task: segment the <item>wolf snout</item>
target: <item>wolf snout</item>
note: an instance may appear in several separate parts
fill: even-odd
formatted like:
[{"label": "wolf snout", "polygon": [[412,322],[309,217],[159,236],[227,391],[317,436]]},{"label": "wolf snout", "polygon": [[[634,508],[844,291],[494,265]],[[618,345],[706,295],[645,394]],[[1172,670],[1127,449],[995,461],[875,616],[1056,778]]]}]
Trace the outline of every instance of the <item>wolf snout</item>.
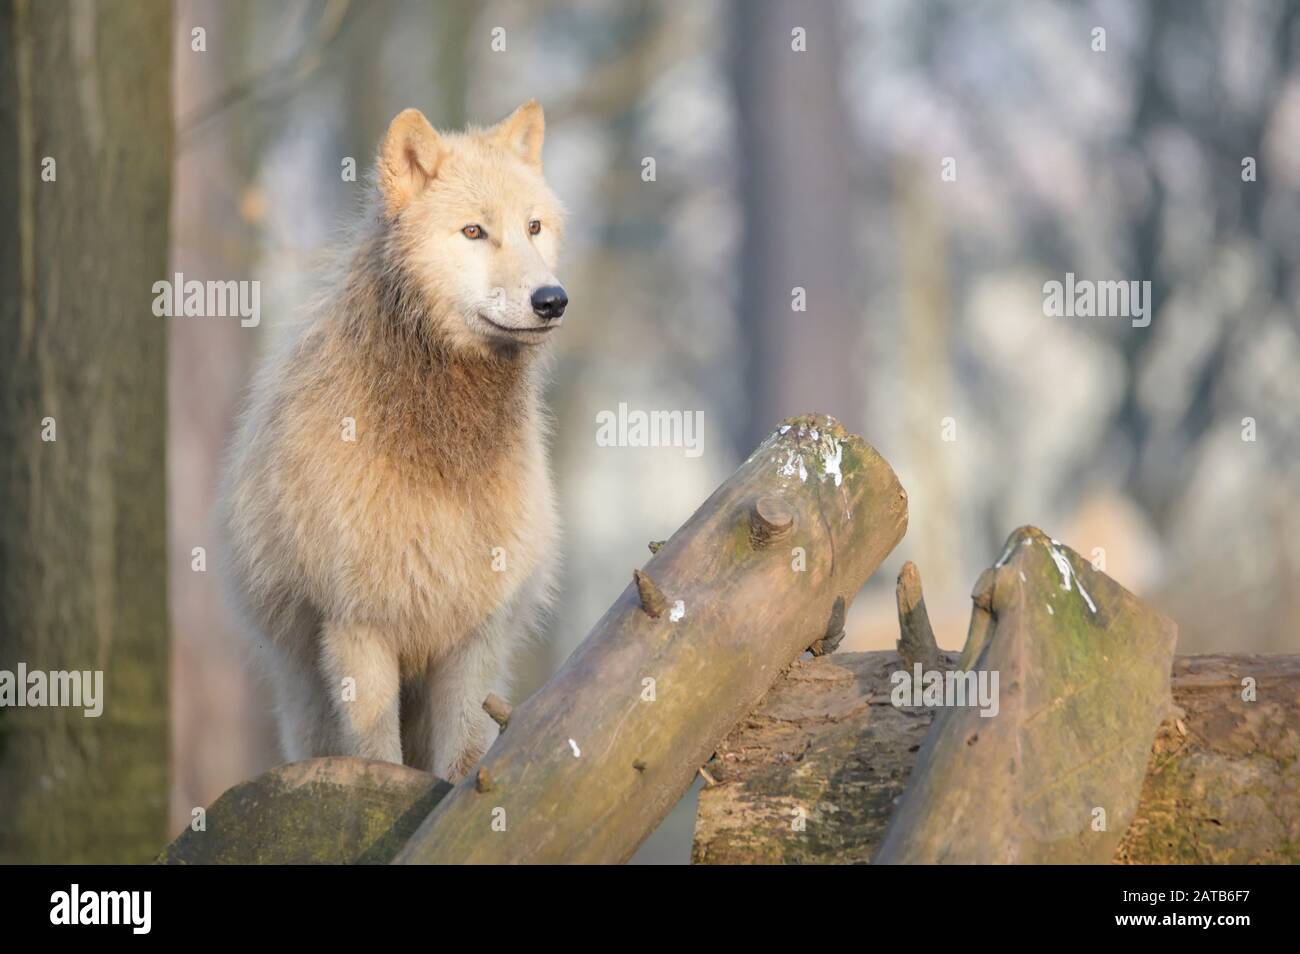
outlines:
[{"label": "wolf snout", "polygon": [[541,286],[533,291],[530,300],[534,313],[540,318],[548,321],[557,319],[563,315],[568,303],[567,295],[562,287],[555,285]]}]

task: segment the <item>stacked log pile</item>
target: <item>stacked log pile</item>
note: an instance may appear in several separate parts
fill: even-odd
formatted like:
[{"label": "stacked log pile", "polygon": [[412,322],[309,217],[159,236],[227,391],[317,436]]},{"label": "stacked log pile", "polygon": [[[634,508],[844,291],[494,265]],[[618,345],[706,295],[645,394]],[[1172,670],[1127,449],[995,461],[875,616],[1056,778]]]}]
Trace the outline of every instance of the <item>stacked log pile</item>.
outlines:
[{"label": "stacked log pile", "polygon": [[338,758],[284,766],[227,792],[159,857],[167,863],[413,863],[622,862],[648,837],[705,765],[693,855],[696,863],[879,862],[1296,861],[1299,844],[1300,657],[1173,657],[1175,626],[1067,548],[1032,527],[1019,530],[976,584],[970,630],[961,656],[940,652],[927,616],[918,571],[908,563],[898,581],[899,651],[835,655],[849,602],[905,533],[907,497],[884,458],[831,419],[817,414],[783,423],[644,565],[578,649],[543,688],[514,709],[494,695],[483,703],[503,731],[474,772],[454,786],[403,766]]}]

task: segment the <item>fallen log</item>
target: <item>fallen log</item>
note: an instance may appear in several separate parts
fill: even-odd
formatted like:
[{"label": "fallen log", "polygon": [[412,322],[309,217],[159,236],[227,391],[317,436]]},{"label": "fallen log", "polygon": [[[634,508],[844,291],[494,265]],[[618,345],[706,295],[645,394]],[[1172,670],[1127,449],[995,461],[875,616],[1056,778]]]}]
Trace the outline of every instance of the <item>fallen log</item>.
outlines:
[{"label": "fallen log", "polygon": [[1165,721],[1157,734],[1136,815],[1114,857],[1118,863],[1209,864],[1300,863],[1300,656],[1206,655],[1178,658],[1172,679],[1175,715]]},{"label": "fallen log", "polygon": [[165,864],[388,864],[451,785],[431,775],[402,765],[351,758],[323,758],[280,766],[224,792],[203,814],[200,828],[193,823],[156,860]]},{"label": "fallen log", "polygon": [[[707,769],[718,783],[700,792],[692,860],[702,864],[805,863],[868,863],[877,851],[896,800],[901,797],[936,710],[890,705],[891,676],[905,667],[897,652],[879,651],[796,661],[745,721],[730,734]],[[1300,863],[1300,656],[1209,655],[1175,658],[1170,686],[1175,710],[1158,729],[1136,813],[1112,860],[1129,864]],[[1243,679],[1253,679],[1259,697],[1253,704],[1242,701]],[[803,831],[794,830],[794,808],[802,809]]]},{"label": "fallen log", "polygon": [[730,729],[752,709],[782,670],[815,642],[831,647],[841,634],[846,605],[905,533],[906,497],[890,467],[876,451],[823,415],[787,420],[652,557],[557,674],[542,689],[510,712],[508,729],[486,753],[477,776],[462,781],[434,810],[396,860],[406,863],[515,862],[619,862],[627,859],[669,811]]},{"label": "fallen log", "polygon": [[[1155,731],[1170,709],[1169,677],[1176,635],[1174,624],[1064,546],[1031,526],[1013,532],[1000,559],[977,582],[970,633],[956,673],[948,673],[939,711],[874,860],[878,863],[1099,863],[1109,861],[1135,812]],[[969,705],[949,688],[979,693],[979,706]]]},{"label": "fallen log", "polygon": [[[909,653],[862,653],[798,662],[782,677],[754,713],[730,735],[708,768],[719,784],[700,793],[693,858],[700,863],[881,861],[887,825],[916,840],[932,860],[948,860],[956,852],[1012,855],[1004,860],[1115,861],[1138,863],[1293,861],[1299,820],[1300,657],[1215,656],[1178,658],[1172,666],[1172,706],[1132,683],[1153,678],[1141,646],[1160,648],[1167,623],[1059,545],[1028,528],[1013,535],[1003,559],[977,583],[970,636],[958,668],[998,658],[999,642],[1020,649],[1011,672],[1030,684],[1008,695],[1011,718],[1003,730],[1020,748],[998,750],[996,733],[958,735],[965,747],[930,776],[932,811],[903,829],[899,804],[922,747],[940,747],[929,727],[937,711],[950,721],[958,710],[895,706],[899,673],[909,673],[917,648],[928,649],[919,578],[905,569],[899,580],[900,649]],[[1024,597],[1054,608],[1032,625],[1032,644],[1026,645]],[[1165,714],[1149,756],[1140,739],[1152,712]],[[1052,684],[1058,691],[1029,715],[1013,701],[1016,695],[1041,698]],[[1041,561],[1045,550],[1057,575],[1036,572],[1023,558]],[[998,797],[1012,800],[1014,823],[1005,822]],[[967,754],[981,744],[994,753],[980,761]],[[1043,665],[1063,649],[1066,666]],[[1081,601],[1072,620],[1065,597]],[[941,654],[934,668],[948,668],[952,658]],[[1024,826],[1019,836],[1006,834],[1012,823]],[[966,724],[980,725],[965,708]]]},{"label": "fallen log", "polygon": [[932,722],[935,710],[890,705],[891,675],[905,667],[896,651],[839,654],[797,661],[780,678],[758,706],[730,733],[706,768],[717,783],[700,791],[691,861],[700,864],[868,863],[873,856]]}]

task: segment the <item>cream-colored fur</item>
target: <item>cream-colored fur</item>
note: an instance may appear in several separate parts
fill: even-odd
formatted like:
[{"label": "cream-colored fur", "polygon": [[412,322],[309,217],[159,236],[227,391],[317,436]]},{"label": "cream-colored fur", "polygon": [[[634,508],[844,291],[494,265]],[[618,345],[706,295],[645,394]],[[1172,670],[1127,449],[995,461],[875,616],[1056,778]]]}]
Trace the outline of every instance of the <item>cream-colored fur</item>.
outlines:
[{"label": "cream-colored fur", "polygon": [[[290,761],[334,753],[407,763],[458,780],[478,760],[497,732],[480,706],[489,691],[503,692],[507,661],[548,601],[556,559],[557,520],[546,456],[539,359],[555,324],[535,317],[528,298],[535,288],[552,284],[562,229],[562,208],[541,178],[542,111],[533,101],[493,129],[437,134],[418,111],[408,109],[394,120],[379,151],[372,207],[339,262],[339,271],[306,323],[259,371],[226,471],[220,515],[227,535],[227,570],[277,698],[281,746]],[[470,224],[481,228],[477,240],[462,232]]]}]

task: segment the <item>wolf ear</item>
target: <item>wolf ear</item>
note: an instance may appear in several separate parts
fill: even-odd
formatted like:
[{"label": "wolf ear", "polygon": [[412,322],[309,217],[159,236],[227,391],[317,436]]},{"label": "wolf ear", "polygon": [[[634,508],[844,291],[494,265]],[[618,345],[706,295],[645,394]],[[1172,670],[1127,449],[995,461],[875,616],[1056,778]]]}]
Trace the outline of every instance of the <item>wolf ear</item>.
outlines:
[{"label": "wolf ear", "polygon": [[421,192],[436,175],[438,167],[445,154],[445,147],[438,134],[419,110],[411,108],[400,112],[391,123],[381,146],[379,164],[379,181],[388,212],[393,215]]},{"label": "wolf ear", "polygon": [[539,174],[542,169],[541,157],[544,137],[545,122],[542,108],[535,98],[517,108],[510,116],[488,130],[489,137],[516,155]]}]

